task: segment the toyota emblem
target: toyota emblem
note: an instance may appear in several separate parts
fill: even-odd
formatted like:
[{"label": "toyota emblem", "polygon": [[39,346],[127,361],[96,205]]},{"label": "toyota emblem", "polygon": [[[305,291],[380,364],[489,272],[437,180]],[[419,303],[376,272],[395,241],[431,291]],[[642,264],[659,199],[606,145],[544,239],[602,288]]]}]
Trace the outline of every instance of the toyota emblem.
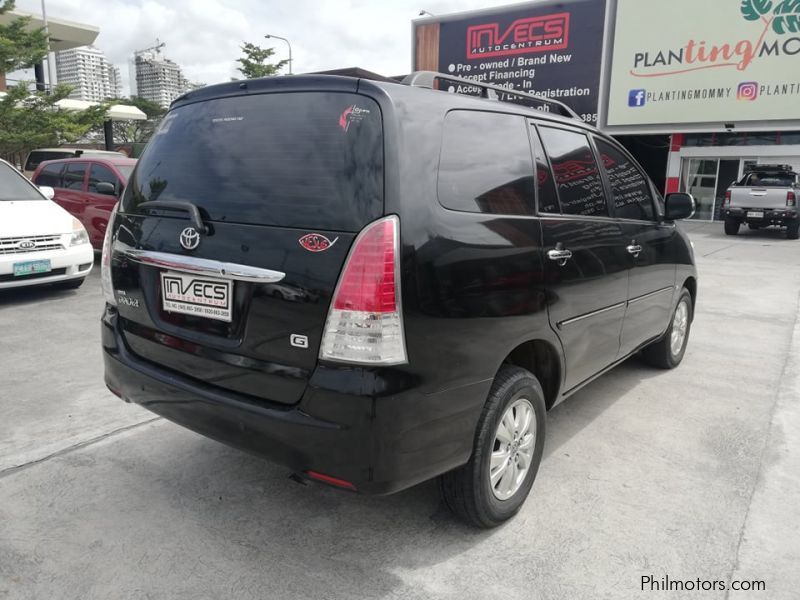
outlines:
[{"label": "toyota emblem", "polygon": [[187,250],[194,250],[200,245],[200,233],[193,227],[187,227],[181,232],[179,241],[182,247]]}]

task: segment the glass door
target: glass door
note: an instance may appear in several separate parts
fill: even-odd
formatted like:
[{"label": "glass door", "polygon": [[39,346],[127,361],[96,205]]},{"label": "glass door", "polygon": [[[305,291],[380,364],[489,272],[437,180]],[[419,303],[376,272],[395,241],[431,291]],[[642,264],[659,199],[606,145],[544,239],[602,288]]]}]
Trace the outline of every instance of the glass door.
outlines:
[{"label": "glass door", "polygon": [[696,201],[696,212],[693,218],[699,220],[713,220],[714,216],[719,163],[719,159],[682,159],[681,191],[692,194]]},{"label": "glass door", "polygon": [[741,180],[741,179],[748,170],[750,168],[758,164],[758,160],[755,158],[748,158],[746,159],[742,159],[741,166],[737,180]]},{"label": "glass door", "polygon": [[733,159],[720,159],[719,164],[714,209],[714,220],[719,220],[722,218],[721,211],[726,193],[730,186],[737,182],[739,178],[738,175],[741,167],[739,158]]}]

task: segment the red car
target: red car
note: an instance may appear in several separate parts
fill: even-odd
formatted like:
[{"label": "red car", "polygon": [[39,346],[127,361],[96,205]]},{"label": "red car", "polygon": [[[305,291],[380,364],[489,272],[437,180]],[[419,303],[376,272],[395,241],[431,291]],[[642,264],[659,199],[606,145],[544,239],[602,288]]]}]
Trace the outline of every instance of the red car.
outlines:
[{"label": "red car", "polygon": [[31,179],[39,187],[47,186],[53,188],[55,192],[54,201],[82,222],[88,233],[92,246],[97,250],[101,250],[109,216],[120,196],[137,161],[133,159],[118,157],[101,158],[93,157],[75,158],[46,161],[39,164]]}]

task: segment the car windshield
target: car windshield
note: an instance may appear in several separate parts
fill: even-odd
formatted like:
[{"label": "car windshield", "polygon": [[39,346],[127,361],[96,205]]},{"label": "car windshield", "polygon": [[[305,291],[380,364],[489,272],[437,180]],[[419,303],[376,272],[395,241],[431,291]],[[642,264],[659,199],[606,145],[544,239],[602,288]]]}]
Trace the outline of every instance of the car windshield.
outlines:
[{"label": "car windshield", "polygon": [[32,151],[29,155],[25,167],[25,171],[34,171],[41,162],[75,157],[75,151],[73,150],[60,151],[56,150],[46,150],[42,151]]},{"label": "car windshield", "polygon": [[43,200],[43,198],[31,184],[18,172],[12,167],[4,163],[0,163],[0,201]]},{"label": "car windshield", "polygon": [[791,174],[767,173],[751,173],[744,178],[743,185],[749,186],[770,187],[790,187],[794,184],[795,176]]}]

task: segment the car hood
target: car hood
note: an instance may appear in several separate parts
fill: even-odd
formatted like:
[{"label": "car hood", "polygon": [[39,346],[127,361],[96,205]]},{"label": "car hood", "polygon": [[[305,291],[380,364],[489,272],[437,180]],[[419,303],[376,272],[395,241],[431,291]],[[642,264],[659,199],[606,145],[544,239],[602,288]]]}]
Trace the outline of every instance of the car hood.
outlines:
[{"label": "car hood", "polygon": [[66,211],[50,200],[31,200],[29,201],[0,201],[0,238],[60,234],[71,233],[73,217]]}]

